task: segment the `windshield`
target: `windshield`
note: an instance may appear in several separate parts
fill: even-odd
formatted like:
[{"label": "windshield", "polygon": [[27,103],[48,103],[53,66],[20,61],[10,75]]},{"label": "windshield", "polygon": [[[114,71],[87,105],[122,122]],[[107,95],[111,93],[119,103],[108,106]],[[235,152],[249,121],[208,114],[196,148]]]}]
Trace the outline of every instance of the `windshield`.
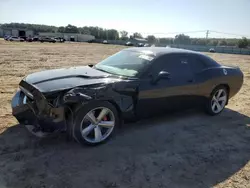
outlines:
[{"label": "windshield", "polygon": [[97,64],[93,67],[99,70],[113,74],[130,77],[137,77],[139,73],[140,73],[151,64],[152,59],[153,61],[154,56],[134,51],[120,51]]}]

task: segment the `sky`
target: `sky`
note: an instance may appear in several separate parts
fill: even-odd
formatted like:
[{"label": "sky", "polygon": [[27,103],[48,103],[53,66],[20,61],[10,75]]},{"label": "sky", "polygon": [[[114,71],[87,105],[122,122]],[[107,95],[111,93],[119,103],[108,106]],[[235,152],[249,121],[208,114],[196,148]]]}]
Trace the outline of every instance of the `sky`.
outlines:
[{"label": "sky", "polygon": [[[158,37],[171,37],[177,34],[192,31],[202,31],[194,33],[186,33],[192,37],[206,37],[206,30],[210,30],[209,37],[240,37],[245,36],[250,38],[250,0],[154,0],[99,0],[11,0],[0,0],[0,23],[4,23],[17,22],[24,23],[43,24],[59,26],[65,26],[69,24],[75,25],[79,27],[84,26],[97,26],[109,29],[113,28],[119,31],[126,30],[131,34],[133,32],[139,32],[146,36],[150,34],[154,34]],[[227,33],[238,34],[232,35],[212,32],[217,31]]]}]

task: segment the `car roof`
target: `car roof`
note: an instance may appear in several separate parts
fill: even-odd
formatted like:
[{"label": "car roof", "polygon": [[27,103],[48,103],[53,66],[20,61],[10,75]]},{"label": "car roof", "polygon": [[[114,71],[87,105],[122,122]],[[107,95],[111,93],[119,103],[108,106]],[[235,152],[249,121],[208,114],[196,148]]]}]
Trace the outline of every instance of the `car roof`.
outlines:
[{"label": "car roof", "polygon": [[134,51],[144,53],[150,54],[155,56],[156,57],[157,57],[168,54],[191,54],[204,55],[202,54],[201,53],[189,50],[174,48],[158,47],[133,47],[131,48],[127,48],[123,50],[128,51]]}]

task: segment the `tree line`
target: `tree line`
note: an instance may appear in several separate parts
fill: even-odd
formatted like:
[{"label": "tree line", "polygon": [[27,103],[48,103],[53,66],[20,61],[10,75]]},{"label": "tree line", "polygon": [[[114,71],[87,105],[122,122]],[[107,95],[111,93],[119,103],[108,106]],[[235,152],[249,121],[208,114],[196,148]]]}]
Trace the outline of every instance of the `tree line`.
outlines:
[{"label": "tree line", "polygon": [[[94,26],[86,27],[88,26],[83,27],[79,27],[69,24],[66,26],[60,26],[60,27],[38,24],[15,23],[8,23],[4,24],[0,24],[0,27],[5,28],[11,28],[26,29],[33,30],[36,35],[40,32],[50,32],[54,33],[58,32],[63,33],[70,33],[89,34],[94,35],[96,39],[117,40],[127,40],[135,38],[143,38],[142,34],[138,32],[133,33],[132,35],[128,35],[128,31],[121,31],[119,32],[115,29],[106,29],[99,27],[92,27]],[[245,48],[250,45],[250,41],[245,38],[239,39],[214,39],[208,38],[210,39],[200,38],[190,38],[190,36],[184,34],[180,34],[172,38],[157,38],[153,35],[148,35],[146,38],[148,43],[155,44],[177,44],[196,45],[200,45],[223,46],[237,46],[241,48]]]},{"label": "tree line", "polygon": [[208,38],[210,39],[200,38],[191,38],[187,35],[181,34],[177,35],[175,37],[170,43],[172,42],[172,44],[178,44],[195,45],[202,45],[219,46],[237,46],[240,48],[246,48],[249,44],[250,46],[250,40],[249,40],[245,37],[244,37],[241,39],[235,39],[237,38],[229,39],[231,38],[224,39]]}]

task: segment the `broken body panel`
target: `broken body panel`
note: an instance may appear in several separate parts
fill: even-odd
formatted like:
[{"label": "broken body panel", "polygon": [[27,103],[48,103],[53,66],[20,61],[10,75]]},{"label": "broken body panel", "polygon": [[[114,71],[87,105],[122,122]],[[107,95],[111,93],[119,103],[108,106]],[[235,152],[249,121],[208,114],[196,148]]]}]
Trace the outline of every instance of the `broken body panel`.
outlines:
[{"label": "broken body panel", "polygon": [[[44,71],[37,74],[33,74],[28,76],[23,80],[19,84],[21,90],[16,93],[12,100],[13,115],[17,118],[20,123],[36,125],[42,128],[43,131],[66,130],[65,115],[65,111],[72,107],[75,104],[85,104],[93,101],[104,100],[109,101],[118,107],[119,110],[124,118],[129,118],[134,116],[134,102],[138,86],[138,81],[135,79],[127,79],[116,76],[113,76],[91,68],[87,66],[85,67],[78,67],[84,75],[79,73],[75,74],[78,71],[71,71],[72,69],[77,70],[76,68],[52,70],[52,72],[48,71]],[[53,96],[51,101],[48,99]],[[65,83],[64,78],[68,81]],[[58,74],[51,74],[56,72]]]}]

